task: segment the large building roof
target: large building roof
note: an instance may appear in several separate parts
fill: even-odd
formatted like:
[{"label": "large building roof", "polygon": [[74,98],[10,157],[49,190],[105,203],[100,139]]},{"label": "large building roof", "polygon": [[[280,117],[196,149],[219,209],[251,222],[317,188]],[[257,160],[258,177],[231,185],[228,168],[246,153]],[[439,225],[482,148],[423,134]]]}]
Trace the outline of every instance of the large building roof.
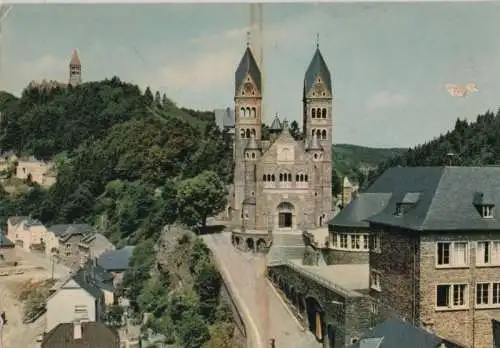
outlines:
[{"label": "large building roof", "polygon": [[[363,220],[371,223],[394,226],[417,231],[431,230],[500,230],[500,183],[500,167],[495,166],[487,167],[394,167],[387,170],[363,193],[345,208],[346,212],[341,212],[331,222],[334,226],[357,221],[361,224]],[[497,207],[492,218],[481,217],[479,204],[491,204]],[[400,214],[396,213],[398,205],[405,207],[404,212]]]}]

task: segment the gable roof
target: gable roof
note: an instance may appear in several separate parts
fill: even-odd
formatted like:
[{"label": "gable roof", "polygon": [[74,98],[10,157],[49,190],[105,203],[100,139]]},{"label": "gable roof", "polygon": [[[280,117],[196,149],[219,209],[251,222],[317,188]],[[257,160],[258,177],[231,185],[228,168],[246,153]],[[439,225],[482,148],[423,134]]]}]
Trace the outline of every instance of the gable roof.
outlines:
[{"label": "gable roof", "polygon": [[134,246],[126,246],[122,248],[112,251],[108,251],[101,254],[97,260],[97,264],[104,269],[108,271],[121,271],[127,269],[129,264],[129,261],[133,253]]},{"label": "gable roof", "polygon": [[369,222],[364,220],[378,213],[385,208],[391,197],[392,193],[361,193],[355,198],[332,219],[327,223],[332,227],[369,227]]},{"label": "gable roof", "polygon": [[86,291],[92,296],[97,299],[102,297],[103,293],[93,280],[91,275],[88,269],[84,268],[79,269],[71,279],[77,283],[80,287]]},{"label": "gable roof", "polygon": [[[487,167],[398,167],[390,168],[364,192],[371,193],[391,193],[391,198],[384,209],[378,213],[366,219],[368,222],[399,227],[416,231],[433,230],[500,230],[500,207],[497,214],[492,218],[482,218],[475,203],[477,193],[487,193],[488,202],[493,202],[496,206],[500,206],[500,167],[496,166]],[[403,215],[395,215],[396,207],[398,203],[409,203],[410,207]]]},{"label": "gable roof", "polygon": [[376,326],[362,335],[360,339],[356,344],[349,346],[349,348],[398,348],[402,347],[409,348],[438,348],[441,343],[446,341],[430,332],[426,331],[407,322],[398,317],[390,317],[390,318]]},{"label": "gable roof", "polygon": [[48,228],[48,230],[53,232],[62,242],[66,242],[68,240],[73,236],[78,235],[87,236],[95,233],[95,230],[90,225],[86,224],[62,224],[60,225],[54,225]]},{"label": "gable roof", "polygon": [[315,82],[318,75],[321,77],[324,83],[330,94],[332,94],[332,88],[331,75],[328,67],[320,51],[318,46],[306,71],[304,82],[304,96],[311,89]]},{"label": "gable roof", "polygon": [[21,222],[29,219],[29,216],[12,216],[8,218],[8,222],[13,225],[17,225],[17,224],[21,223]]},{"label": "gable roof", "polygon": [[261,81],[261,73],[253,54],[249,46],[248,46],[243,56],[235,73],[235,93],[237,93],[243,82],[248,73],[252,78],[259,92],[263,91],[262,90]]},{"label": "gable roof", "polygon": [[120,348],[120,341],[118,333],[113,329],[108,327],[100,322],[81,322],[81,328],[82,338],[75,340],[74,337],[74,323],[61,323],[45,334],[41,344],[42,348]]}]

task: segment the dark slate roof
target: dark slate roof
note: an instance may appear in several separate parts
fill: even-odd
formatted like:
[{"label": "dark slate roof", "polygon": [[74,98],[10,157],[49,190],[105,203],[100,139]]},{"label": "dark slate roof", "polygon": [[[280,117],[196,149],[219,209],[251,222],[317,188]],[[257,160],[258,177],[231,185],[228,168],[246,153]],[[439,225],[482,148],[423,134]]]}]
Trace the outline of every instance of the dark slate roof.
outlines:
[{"label": "dark slate roof", "polygon": [[45,334],[41,344],[42,348],[120,348],[120,341],[118,333],[113,329],[108,327],[100,322],[84,322],[80,324],[81,326],[82,338],[77,340],[74,339],[74,323],[62,323],[58,325],[46,334]]},{"label": "dark slate roof", "polygon": [[15,244],[6,237],[1,229],[0,230],[0,248],[11,248],[15,247]]},{"label": "dark slate roof", "polygon": [[319,74],[322,79],[331,95],[332,89],[331,75],[328,67],[318,47],[315,52],[307,70],[305,75],[304,82],[304,94],[308,93],[314,84]]},{"label": "dark slate roof", "polygon": [[492,326],[493,344],[493,348],[500,348],[500,321],[493,319],[492,320]]},{"label": "dark slate roof", "polygon": [[274,119],[269,129],[272,131],[278,132],[282,131],[283,127],[281,122],[277,114],[276,114]]},{"label": "dark slate roof", "polygon": [[96,286],[101,289],[109,291],[114,291],[113,282],[113,275],[98,265],[96,264],[87,264],[84,268],[88,275],[90,275],[90,281]]},{"label": "dark slate roof", "polygon": [[397,317],[391,317],[362,335],[360,339],[356,344],[349,346],[349,348],[429,348],[438,348],[441,343],[446,342],[441,338],[429,332],[415,326]]},{"label": "dark slate roof", "polygon": [[122,248],[112,251],[108,251],[101,254],[97,260],[97,264],[104,269],[108,271],[122,271],[128,268],[129,261],[133,253],[134,246],[126,246]]},{"label": "dark slate roof", "polygon": [[[500,230],[500,167],[495,166],[487,167],[398,167],[390,168],[365,191],[369,193],[392,193],[391,199],[381,212],[367,219],[369,222],[395,226],[418,231],[429,230]],[[497,208],[493,218],[482,218],[476,206],[478,192],[486,194],[488,202],[493,202]],[[408,193],[412,193],[413,198],[418,192],[418,201],[400,216],[395,215],[396,205],[403,202]]]},{"label": "dark slate roof", "polygon": [[222,129],[229,128],[233,128],[235,125],[235,114],[234,110],[230,108],[225,108],[227,109],[218,109],[214,110],[216,124]]},{"label": "dark slate roof", "polygon": [[241,86],[245,79],[247,74],[249,74],[253,80],[256,85],[256,88],[260,91],[262,91],[261,86],[261,73],[257,63],[251,50],[248,46],[243,56],[235,73],[235,91],[237,92]]},{"label": "dark slate roof", "polygon": [[71,237],[79,234],[85,236],[96,233],[95,232],[95,230],[90,225],[86,224],[69,224],[71,225],[66,225],[67,227],[65,231],[61,234],[58,235],[62,242],[64,242],[71,238]]},{"label": "dark slate roof", "polygon": [[83,268],[79,269],[71,279],[75,281],[79,286],[90,294],[96,299],[100,298],[104,295],[98,286],[97,286],[92,278],[92,275],[89,269]]},{"label": "dark slate roof", "polygon": [[335,229],[336,226],[347,227],[369,227],[369,223],[364,220],[378,213],[385,208],[391,197],[392,193],[361,193],[336,215],[328,224]]}]

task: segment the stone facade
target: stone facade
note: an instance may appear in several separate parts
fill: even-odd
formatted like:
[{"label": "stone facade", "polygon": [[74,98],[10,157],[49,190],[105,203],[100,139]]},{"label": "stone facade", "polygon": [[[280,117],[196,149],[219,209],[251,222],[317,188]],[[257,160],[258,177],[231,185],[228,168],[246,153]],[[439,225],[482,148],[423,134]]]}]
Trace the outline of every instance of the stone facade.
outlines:
[{"label": "stone facade", "polygon": [[[268,275],[271,280],[280,291],[299,320],[315,334],[317,339],[326,347],[344,347],[356,341],[362,333],[383,320],[379,312],[375,311],[374,300],[368,294],[357,291],[350,291],[337,286],[327,286],[300,273],[284,265],[269,267]],[[315,316],[316,311],[320,315],[322,324],[320,337],[318,337]]]},{"label": "stone facade", "polygon": [[235,157],[234,190],[231,206],[234,225],[241,226],[243,230],[271,231],[280,229],[289,230],[314,228],[324,225],[332,213],[331,176],[332,112],[332,88],[328,69],[318,49],[306,74],[303,101],[303,112],[305,140],[295,140],[289,133],[286,122],[281,123],[277,116],[271,128],[271,141],[261,140],[262,124],[262,98],[261,73],[255,61],[251,49],[247,48],[236,74],[235,97]]}]

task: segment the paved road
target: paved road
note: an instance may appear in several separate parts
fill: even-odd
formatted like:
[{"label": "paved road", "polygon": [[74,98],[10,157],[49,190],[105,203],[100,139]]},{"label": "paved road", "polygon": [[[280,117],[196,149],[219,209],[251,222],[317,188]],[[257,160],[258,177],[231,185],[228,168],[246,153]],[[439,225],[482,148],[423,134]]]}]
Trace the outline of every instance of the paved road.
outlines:
[{"label": "paved road", "polygon": [[[227,271],[225,281],[231,283],[227,285],[237,289],[239,298],[248,317],[247,333],[255,338],[261,344],[250,344],[249,347],[268,347],[269,338],[276,338],[276,347],[318,348],[323,346],[316,341],[311,333],[303,329],[273,288],[266,280],[264,274],[266,262],[265,257],[239,252],[231,246],[229,234],[224,233],[203,236],[207,245],[213,252],[218,261]],[[256,335],[252,333],[252,329],[257,331]],[[246,313],[241,313],[243,317]]]}]

